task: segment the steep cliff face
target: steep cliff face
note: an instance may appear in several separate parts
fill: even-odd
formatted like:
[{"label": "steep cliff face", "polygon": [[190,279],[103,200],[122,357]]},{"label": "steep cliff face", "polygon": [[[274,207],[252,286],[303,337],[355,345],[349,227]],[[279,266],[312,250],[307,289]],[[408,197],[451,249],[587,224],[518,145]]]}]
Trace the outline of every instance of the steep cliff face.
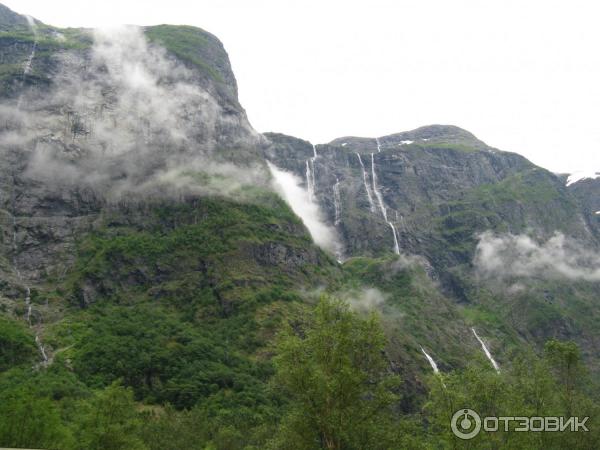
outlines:
[{"label": "steep cliff face", "polygon": [[[262,154],[266,140],[252,129],[237,97],[237,87],[226,52],[217,38],[198,28],[181,26],[125,27],[109,30],[59,29],[4,9],[0,9],[0,204],[0,307],[3,314],[26,326],[37,344],[37,353],[25,361],[48,365],[66,348],[58,365],[77,363],[81,342],[60,333],[64,323],[89,324],[80,311],[98,306],[97,314],[117,303],[128,303],[133,308],[145,308],[148,304],[173,305],[161,313],[162,321],[179,314],[178,320],[197,321],[217,333],[225,332],[233,340],[227,350],[254,351],[255,311],[272,302],[299,299],[296,289],[324,284],[340,277],[335,260],[313,245],[303,224],[271,190],[269,176]],[[239,322],[249,329],[240,331]]]},{"label": "steep cliff face", "polygon": [[[266,152],[266,159],[301,178],[330,225],[335,227],[344,245],[344,256],[352,261],[352,257],[394,254],[397,240],[399,254],[418,256],[429,277],[438,282],[444,296],[454,302],[452,322],[458,326],[451,339],[467,343],[469,336],[460,332],[471,326],[484,327],[488,336],[493,335],[493,350],[500,355],[511,348],[531,345],[541,347],[549,337],[577,340],[594,369],[600,355],[592,343],[600,336],[589,323],[590,317],[600,317],[600,310],[595,298],[600,280],[598,273],[598,203],[597,180],[586,180],[567,187],[564,178],[536,166],[521,156],[492,148],[458,127],[434,125],[376,139],[347,137],[314,147],[308,142],[278,134],[266,134],[271,143]],[[444,322],[435,310],[421,315],[410,327],[415,336],[428,324]],[[457,349],[444,348],[444,358],[459,359]],[[444,347],[447,339],[427,342],[436,350]],[[437,300],[440,312],[445,303]],[[433,339],[434,334],[430,331],[424,334]]]},{"label": "steep cliff face", "polygon": [[[144,28],[128,27],[106,31],[75,29],[61,30],[14,13],[3,7],[1,21],[3,29],[0,35],[0,62],[3,66],[0,96],[2,100],[0,138],[2,146],[0,204],[2,219],[4,276],[14,280],[17,268],[21,278],[40,281],[47,276],[63,273],[73,260],[75,238],[92,224],[104,206],[149,196],[171,198],[191,193],[223,192],[222,185],[233,176],[231,189],[264,176],[259,154],[262,138],[252,130],[237,99],[237,87],[225,50],[215,37],[197,28],[162,26]],[[242,177],[235,173],[233,164],[247,168]]]},{"label": "steep cliff face", "polygon": [[21,29],[26,31],[29,27],[29,23],[35,19],[28,19],[28,17],[16,13],[0,3],[0,31],[12,31]]},{"label": "steep cliff face", "polygon": [[393,251],[393,231],[388,222],[396,228],[399,247],[406,253],[423,255],[438,267],[444,268],[471,260],[477,233],[489,230],[509,232],[515,234],[532,231],[540,238],[547,238],[557,231],[586,240],[594,239],[576,199],[566,188],[559,177],[534,165],[519,155],[490,148],[466,131],[450,126],[429,126],[412,131],[374,139],[349,137],[337,139],[328,144],[316,146],[317,156],[312,162],[313,148],[308,142],[276,134],[266,134],[272,143],[266,154],[274,163],[306,179],[306,165],[308,160],[315,179],[315,197],[331,223],[335,223],[336,205],[334,191],[340,192],[337,227],[344,241],[347,255],[376,255]]},{"label": "steep cliff face", "polygon": [[568,190],[577,198],[581,206],[583,214],[588,225],[598,240],[600,237],[600,179],[594,179],[588,178],[572,184],[568,186]]},{"label": "steep cliff face", "polygon": [[[105,353],[88,350],[82,337],[92,340],[98,351],[110,337],[110,323],[127,310],[138,311],[130,317],[169,321],[165,339],[187,346],[174,323],[210,333],[209,346],[222,348],[222,365],[230,367],[230,350],[243,360],[241,374],[269,378],[258,367],[269,358],[264,347],[282,317],[323,289],[361,302],[376,290],[389,339],[387,351],[391,366],[405,376],[407,390],[418,391],[423,370],[430,368],[420,349],[423,345],[443,370],[462,366],[482,350],[470,327],[476,327],[502,365],[512,350],[540,346],[551,336],[578,340],[592,365],[600,360],[595,344],[600,335],[593,323],[600,315],[593,253],[599,244],[597,180],[566,187],[564,179],[536,166],[521,156],[492,148],[458,127],[436,125],[378,138],[345,137],[320,145],[280,134],[258,135],[251,127],[237,98],[237,86],[224,48],[214,36],[194,27],[128,27],[107,31],[55,28],[0,8],[0,274],[0,306],[7,315],[33,324],[50,358],[59,352],[66,367],[73,363],[83,383],[95,383],[94,366],[104,368],[103,383],[115,379],[106,361],[119,361],[123,377],[144,387],[139,394],[188,406],[207,398],[204,391],[191,399],[173,398],[187,388],[187,368],[176,374],[176,388],[166,386],[174,380],[172,372],[155,374],[151,362],[123,357],[119,343]],[[343,242],[342,265],[314,245],[302,221],[271,190],[265,159],[305,180],[302,187]],[[107,316],[103,338],[94,340],[94,318]],[[194,389],[214,389],[212,381],[195,379]],[[127,323],[127,337],[137,332],[134,325]],[[547,262],[564,256],[567,265]],[[149,373],[139,375],[137,363]],[[185,366],[195,355],[182,357]]]}]

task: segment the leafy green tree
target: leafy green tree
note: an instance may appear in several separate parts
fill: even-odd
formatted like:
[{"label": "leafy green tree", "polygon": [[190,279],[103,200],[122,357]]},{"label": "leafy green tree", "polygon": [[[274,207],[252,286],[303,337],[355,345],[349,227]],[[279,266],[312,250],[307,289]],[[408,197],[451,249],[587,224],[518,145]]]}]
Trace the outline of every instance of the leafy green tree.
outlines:
[{"label": "leafy green tree", "polygon": [[[531,450],[536,449],[584,449],[595,448],[598,438],[598,404],[586,389],[585,372],[577,346],[572,343],[548,341],[542,359],[531,352],[513,358],[512,366],[506,366],[499,374],[489,368],[485,361],[475,361],[465,369],[456,371],[431,378],[429,383],[430,395],[424,409],[431,444],[434,448]],[[504,431],[504,423],[497,432],[480,432],[475,438],[465,441],[454,436],[450,427],[452,415],[462,408],[474,409],[482,418],[487,416],[502,417],[591,417],[587,424],[590,432],[571,432],[567,430],[560,432],[514,432],[517,422],[512,422],[508,431]]]},{"label": "leafy green tree", "polygon": [[373,315],[365,319],[352,312],[346,304],[323,296],[308,323],[300,329],[294,330],[290,326],[283,332],[277,348],[275,385],[289,401],[287,411],[281,422],[278,434],[271,443],[271,448],[288,449],[372,449],[401,447],[390,407],[398,399],[392,390],[400,385],[398,378],[390,374],[384,354],[385,339],[378,319]]},{"label": "leafy green tree", "polygon": [[549,340],[544,347],[544,357],[554,375],[559,387],[559,392],[563,405],[565,415],[570,416],[574,411],[578,392],[582,386],[585,380],[586,371],[582,361],[578,346],[573,342],[563,342],[556,340]]},{"label": "leafy green tree", "polygon": [[14,321],[0,317],[0,372],[19,364],[30,361],[34,355],[36,351],[33,337],[21,325]]},{"label": "leafy green tree", "polygon": [[83,450],[143,450],[147,448],[143,443],[140,437],[142,424],[140,415],[137,411],[132,392],[115,382],[104,390],[99,392],[86,404],[82,405],[82,414],[77,425],[78,447]]},{"label": "leafy green tree", "polygon": [[24,389],[16,389],[8,393],[3,393],[0,402],[0,446],[4,447],[27,448],[44,448],[48,449],[61,448],[70,448],[71,442],[69,432],[62,424],[59,411],[55,404],[48,398],[38,397],[33,393]]}]

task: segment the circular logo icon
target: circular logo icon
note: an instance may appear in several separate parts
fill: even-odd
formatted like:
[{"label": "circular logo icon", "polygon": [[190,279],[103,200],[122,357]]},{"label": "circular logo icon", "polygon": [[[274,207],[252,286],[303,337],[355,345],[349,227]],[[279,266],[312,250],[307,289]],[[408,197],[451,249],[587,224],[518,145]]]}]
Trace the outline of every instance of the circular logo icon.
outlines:
[{"label": "circular logo icon", "polygon": [[461,409],[454,414],[451,420],[451,427],[454,435],[461,439],[466,440],[472,439],[480,432],[481,426],[481,418],[476,412],[470,409]]}]

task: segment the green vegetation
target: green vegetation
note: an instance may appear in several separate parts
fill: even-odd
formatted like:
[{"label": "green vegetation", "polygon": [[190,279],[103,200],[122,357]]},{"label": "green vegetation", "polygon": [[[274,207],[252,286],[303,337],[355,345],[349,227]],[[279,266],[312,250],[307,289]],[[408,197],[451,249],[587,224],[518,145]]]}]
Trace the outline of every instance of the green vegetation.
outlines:
[{"label": "green vegetation", "polygon": [[[486,448],[509,449],[583,449],[594,448],[599,437],[599,420],[600,406],[591,387],[577,347],[572,342],[547,341],[542,358],[532,354],[516,357],[512,366],[499,374],[490,369],[489,364],[471,364],[467,369],[429,378],[430,391],[429,400],[424,408],[424,416],[430,425],[432,448]],[[454,436],[449,426],[453,413],[464,408],[472,409],[482,417],[546,417],[590,417],[586,424],[590,432],[514,432],[517,422],[511,422],[510,431],[505,431],[503,423],[498,432],[481,432],[472,440],[464,441]]]},{"label": "green vegetation", "polygon": [[4,317],[0,317],[0,372],[16,366],[31,362],[36,352],[36,349],[33,336],[25,328],[22,323],[11,320]]},{"label": "green vegetation", "polygon": [[398,399],[393,391],[400,381],[397,377],[386,375],[387,362],[383,356],[385,339],[375,315],[363,320],[342,303],[322,298],[308,324],[299,336],[290,326],[284,332],[277,348],[275,384],[289,401],[275,439],[270,445],[274,448],[312,449],[316,446],[329,449],[386,449],[400,444],[399,428],[393,419],[392,406]]},{"label": "green vegetation", "polygon": [[[216,42],[215,38],[199,28],[190,26],[159,25],[146,28],[145,31],[146,35],[151,42],[156,42],[164,47],[182,61],[189,63],[198,68],[213,80],[222,83],[224,82],[223,76],[215,67],[220,68],[227,64],[227,56],[224,50],[219,53],[212,50]],[[206,60],[209,53],[216,60]]]},{"label": "green vegetation", "polygon": [[87,30],[71,28],[65,29],[58,29],[46,26],[40,26],[38,30],[38,35],[34,35],[29,29],[25,30],[5,31],[0,32],[0,46],[6,45],[23,44],[32,45],[35,41],[37,48],[36,54],[39,56],[45,51],[55,51],[61,49],[79,49],[89,47],[92,43],[92,39],[90,34]]},{"label": "green vegetation", "polygon": [[[600,410],[576,345],[570,342],[549,341],[541,358],[532,353],[514,357],[514,363],[497,375],[486,362],[476,360],[464,369],[428,377],[428,396],[411,414],[400,410],[400,378],[391,369],[384,352],[386,341],[377,315],[364,316],[350,310],[346,303],[323,296],[311,312],[303,308],[289,313],[271,347],[273,366],[252,381],[250,365],[240,365],[240,355],[222,354],[216,342],[202,348],[198,330],[164,318],[164,311],[149,312],[145,304],[140,316],[128,314],[123,307],[115,307],[114,315],[103,317],[90,326],[93,332],[85,336],[80,352],[74,352],[75,373],[69,369],[66,359],[58,359],[48,370],[12,369],[0,374],[0,445],[56,449],[248,449],[268,448],[277,449],[415,449],[464,448],[531,449],[593,448],[598,438],[598,414]],[[551,433],[483,432],[471,441],[461,441],[452,434],[449,424],[453,413],[467,407],[484,416],[589,416],[589,433]],[[181,397],[160,397],[161,390],[153,387],[170,385],[180,394],[191,394],[183,404],[170,405]],[[188,381],[189,391],[172,380]],[[124,388],[121,383],[132,384],[135,389]]]}]

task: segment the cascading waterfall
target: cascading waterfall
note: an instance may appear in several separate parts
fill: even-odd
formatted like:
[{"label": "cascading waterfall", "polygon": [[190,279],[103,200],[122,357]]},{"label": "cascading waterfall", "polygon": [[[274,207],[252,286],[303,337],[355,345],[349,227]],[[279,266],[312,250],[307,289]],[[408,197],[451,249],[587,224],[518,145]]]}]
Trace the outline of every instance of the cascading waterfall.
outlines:
[{"label": "cascading waterfall", "polygon": [[339,225],[341,221],[341,206],[340,183],[339,178],[336,177],[336,182],[333,186],[333,190],[334,210],[335,212],[334,225]]},{"label": "cascading waterfall", "polygon": [[[13,266],[18,280],[24,285],[26,290],[25,301],[26,313],[25,318],[30,328],[34,328],[31,319],[32,315],[31,290],[29,286],[25,285],[22,275],[18,268],[17,256],[18,252],[17,227],[16,218],[14,214],[14,206],[13,209],[12,219],[13,229]],[[31,52],[23,68],[23,77],[22,84],[26,76],[30,73],[33,61],[36,53],[38,36],[37,29],[34,19],[30,16],[26,16],[29,27],[34,36],[34,40]],[[41,315],[39,321],[35,328],[35,342],[42,357],[42,365],[47,365],[49,360],[43,344],[40,338]],[[17,105],[17,109],[20,109],[23,97],[22,92],[18,99]]]},{"label": "cascading waterfall", "polygon": [[433,358],[425,351],[423,347],[421,347],[421,350],[430,364],[435,374],[439,374],[439,370],[437,365]]},{"label": "cascading waterfall", "polygon": [[23,76],[24,74],[24,76],[29,74],[31,70],[31,66],[35,55],[37,44],[35,40],[32,47],[32,50],[24,66]]},{"label": "cascading waterfall", "polygon": [[361,157],[359,153],[355,153],[359,161],[362,170],[364,186],[366,191],[370,207],[371,212],[375,212],[376,210],[375,205],[373,201],[367,179],[367,173]]},{"label": "cascading waterfall", "polygon": [[[24,285],[24,280],[18,266],[17,255],[18,251],[17,224],[13,209],[12,219],[13,231],[13,240],[12,244],[13,252],[13,265],[17,278],[25,287],[26,292],[25,297],[25,306],[26,308],[25,319],[30,328],[34,328],[31,319],[32,315],[31,292],[30,286]],[[49,361],[48,357],[43,344],[40,338],[40,333],[39,329],[41,324],[41,315],[39,321],[35,329],[35,342],[42,359],[42,365],[47,365]]]},{"label": "cascading waterfall", "polygon": [[[26,76],[30,73],[32,65],[35,55],[37,47],[37,28],[35,22],[31,16],[26,16],[30,30],[31,30],[34,36],[34,40],[31,52],[24,66],[23,71],[23,79],[21,83],[22,85]],[[18,99],[17,105],[17,109],[20,109],[22,101],[22,92]]]},{"label": "cascading waterfall", "polygon": [[314,187],[312,181],[313,180],[312,173],[310,165],[310,160],[306,160],[306,175],[305,173],[309,201],[311,202],[313,201],[314,191]]},{"label": "cascading waterfall", "polygon": [[490,352],[482,339],[479,337],[474,328],[472,328],[472,331],[476,338],[479,342],[480,343],[485,354],[488,359],[492,364],[495,370],[496,370],[499,374],[500,370],[499,366],[492,356]]},{"label": "cascading waterfall", "polygon": [[31,328],[32,325],[31,322],[32,305],[31,304],[31,292],[30,288],[26,285],[26,291],[25,304],[27,308],[26,316],[26,320]]},{"label": "cascading waterfall", "polygon": [[318,156],[315,144],[312,145],[313,151],[313,157],[309,158],[306,162],[306,180],[308,193],[309,197],[309,201],[314,201],[315,195],[315,188],[316,184],[315,179],[315,162]]},{"label": "cascading waterfall", "polygon": [[40,351],[43,361],[43,365],[47,364],[49,360],[44,347],[39,337],[39,334],[36,333],[35,337],[35,341],[39,351]]},{"label": "cascading waterfall", "polygon": [[378,154],[379,153],[381,152],[381,147],[380,142],[378,138],[375,138],[377,147]]},{"label": "cascading waterfall", "polygon": [[373,190],[376,196],[380,210],[384,219],[389,226],[392,230],[394,242],[394,254],[400,254],[399,246],[396,229],[392,222],[388,220],[387,213],[387,209],[384,203],[382,195],[377,186],[377,179],[375,167],[374,155],[375,154],[371,153],[371,162],[372,178]]}]

